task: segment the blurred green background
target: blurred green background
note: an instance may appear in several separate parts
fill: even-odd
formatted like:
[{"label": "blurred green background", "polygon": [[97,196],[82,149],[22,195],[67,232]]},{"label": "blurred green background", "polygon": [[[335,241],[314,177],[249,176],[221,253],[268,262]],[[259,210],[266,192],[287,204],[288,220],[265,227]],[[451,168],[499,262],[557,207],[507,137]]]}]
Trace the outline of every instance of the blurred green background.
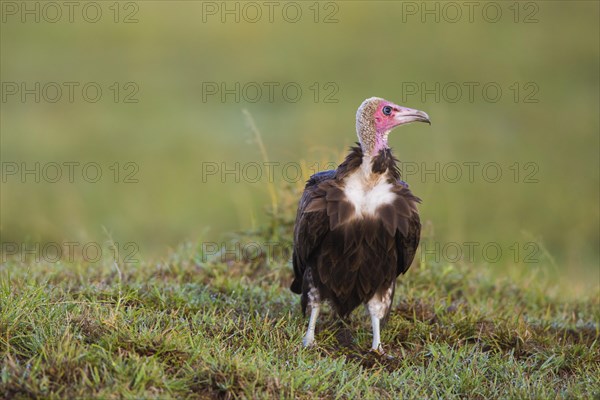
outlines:
[{"label": "blurred green background", "polygon": [[[101,241],[110,236],[115,242],[138,242],[141,259],[160,256],[183,242],[220,241],[227,232],[250,229],[265,222],[271,202],[263,155],[242,110],[247,109],[260,131],[270,161],[280,164],[273,168],[276,188],[299,187],[294,168],[283,170],[285,163],[303,164],[304,177],[331,162],[339,162],[355,139],[355,110],[366,97],[377,96],[428,112],[434,124],[402,127],[390,134],[390,143],[408,171],[420,170],[405,176],[413,191],[423,199],[421,210],[428,237],[440,244],[499,243],[509,265],[515,242],[521,250],[515,261],[524,268],[546,268],[585,288],[599,283],[599,3],[586,1],[512,2],[476,2],[471,15],[465,3],[372,1],[274,3],[271,16],[266,2],[237,2],[161,1],[76,3],[72,17],[63,5],[58,22],[55,8],[34,2],[2,2],[1,36],[1,157],[4,169],[1,190],[1,242]],[[53,163],[78,162],[72,183],[65,177],[54,183],[33,176],[7,173],[13,166],[32,168],[38,161],[41,169]],[[95,184],[83,179],[81,165],[97,162],[103,175]],[[90,81],[103,91],[97,103],[86,100],[81,88]],[[234,174],[205,174],[215,166],[239,171],[239,182]],[[523,263],[528,243],[536,243],[534,263]],[[21,92],[22,86],[33,89],[40,82],[40,101]],[[239,98],[219,92],[223,81],[230,90],[240,83]],[[255,172],[247,162],[263,166],[262,177],[253,183]],[[71,102],[64,82],[78,82]],[[55,89],[49,82],[63,86],[62,98],[54,103]],[[439,162],[440,174],[421,175],[423,167],[433,169]],[[491,182],[497,169],[481,169],[491,163],[503,174],[497,182]],[[471,183],[467,175],[469,162],[478,162]],[[217,95],[206,92],[214,83],[219,89]],[[275,85],[271,100],[265,82]],[[264,89],[257,101],[254,83]],[[473,98],[464,82],[474,82]],[[301,87],[302,95],[295,101],[294,87]],[[462,178],[454,179],[457,165],[461,166]],[[138,183],[126,182],[129,172]],[[494,102],[496,86],[503,91]],[[45,177],[56,175],[48,168]]]}]

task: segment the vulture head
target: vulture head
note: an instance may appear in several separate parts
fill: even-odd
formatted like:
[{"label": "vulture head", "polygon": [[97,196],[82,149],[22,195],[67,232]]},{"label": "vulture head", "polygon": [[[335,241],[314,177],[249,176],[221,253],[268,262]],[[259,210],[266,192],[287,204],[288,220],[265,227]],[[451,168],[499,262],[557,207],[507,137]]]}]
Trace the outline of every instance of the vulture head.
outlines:
[{"label": "vulture head", "polygon": [[387,148],[388,136],[391,130],[398,126],[414,122],[424,122],[431,123],[429,117],[425,112],[400,106],[382,98],[372,97],[364,101],[357,110],[356,119],[356,128],[359,141],[364,154],[371,156],[375,155],[381,150]]}]

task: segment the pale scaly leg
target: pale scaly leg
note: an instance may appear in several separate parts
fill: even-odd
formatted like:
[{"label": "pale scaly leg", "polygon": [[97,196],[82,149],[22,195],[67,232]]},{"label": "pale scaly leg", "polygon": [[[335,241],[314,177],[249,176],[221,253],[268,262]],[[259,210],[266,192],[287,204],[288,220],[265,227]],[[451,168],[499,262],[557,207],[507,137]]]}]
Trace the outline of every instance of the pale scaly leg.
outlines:
[{"label": "pale scaly leg", "polygon": [[319,303],[310,306],[311,312],[307,331],[303,340],[303,347],[307,347],[311,346],[315,344],[315,329],[316,323],[319,313],[320,304]]},{"label": "pale scaly leg", "polygon": [[307,347],[311,346],[315,344],[315,330],[316,324],[320,309],[320,297],[317,289],[313,287],[310,290],[308,294],[308,307],[310,310],[310,315],[308,327],[307,331],[303,340],[303,346]]},{"label": "pale scaly leg", "polygon": [[372,344],[371,351],[381,354],[383,353],[380,337],[380,320],[384,317],[380,311],[381,306],[379,301],[375,301],[372,299],[367,305],[371,318],[372,331],[373,339]]},{"label": "pale scaly leg", "polygon": [[367,308],[371,317],[373,339],[371,351],[375,352],[379,354],[384,354],[384,352],[381,344],[380,333],[380,322],[386,315],[391,305],[392,299],[393,287],[393,283],[392,286],[382,294],[376,294],[371,298],[367,304]]}]

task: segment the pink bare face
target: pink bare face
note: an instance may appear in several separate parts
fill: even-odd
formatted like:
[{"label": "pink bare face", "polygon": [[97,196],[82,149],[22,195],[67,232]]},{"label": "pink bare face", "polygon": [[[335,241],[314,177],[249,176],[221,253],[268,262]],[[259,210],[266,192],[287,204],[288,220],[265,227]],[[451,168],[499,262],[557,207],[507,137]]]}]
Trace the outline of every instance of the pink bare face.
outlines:
[{"label": "pink bare face", "polygon": [[429,117],[425,112],[400,106],[383,99],[379,103],[374,115],[374,119],[376,130],[379,135],[384,135],[397,126],[414,122],[425,122],[430,123]]}]

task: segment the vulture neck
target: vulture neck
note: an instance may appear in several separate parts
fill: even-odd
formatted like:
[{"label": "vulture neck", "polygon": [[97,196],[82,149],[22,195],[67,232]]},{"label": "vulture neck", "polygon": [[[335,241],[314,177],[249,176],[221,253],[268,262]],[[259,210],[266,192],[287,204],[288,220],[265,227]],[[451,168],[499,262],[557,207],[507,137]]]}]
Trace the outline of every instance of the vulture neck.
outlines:
[{"label": "vulture neck", "polygon": [[364,151],[364,144],[357,144],[360,146],[353,147],[343,163],[338,167],[337,174],[337,179],[343,180],[350,175],[359,175],[363,179],[369,181],[384,179],[391,183],[397,182],[400,178],[400,172],[397,163],[398,160],[393,156],[390,148],[386,147],[373,154],[368,151]]},{"label": "vulture neck", "polygon": [[361,127],[357,133],[362,151],[366,157],[373,158],[377,156],[383,150],[389,150],[388,141],[388,136],[391,130],[383,131],[377,131],[374,126]]},{"label": "vulture neck", "polygon": [[399,169],[397,165],[398,160],[393,155],[391,149],[386,145],[378,150],[373,154],[363,153],[363,160],[360,167],[367,173],[377,175],[389,175],[390,179],[399,179],[400,177]]}]

